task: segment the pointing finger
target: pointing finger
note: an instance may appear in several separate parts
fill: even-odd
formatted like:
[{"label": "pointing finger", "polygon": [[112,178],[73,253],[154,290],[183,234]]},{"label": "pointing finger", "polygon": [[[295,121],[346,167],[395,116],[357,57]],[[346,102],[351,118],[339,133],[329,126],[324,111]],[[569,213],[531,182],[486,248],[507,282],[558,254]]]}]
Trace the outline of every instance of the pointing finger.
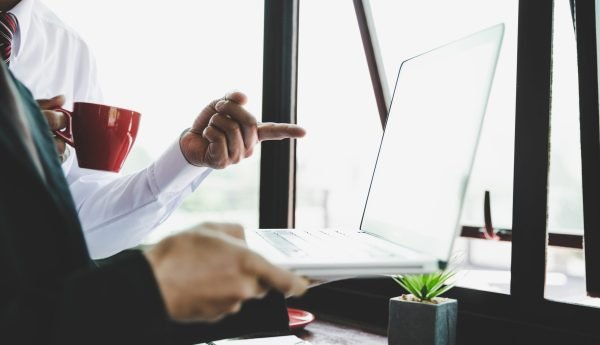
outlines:
[{"label": "pointing finger", "polygon": [[258,141],[275,140],[280,140],[290,138],[299,138],[304,137],[306,133],[305,129],[297,125],[292,124],[276,123],[262,123],[258,125]]}]

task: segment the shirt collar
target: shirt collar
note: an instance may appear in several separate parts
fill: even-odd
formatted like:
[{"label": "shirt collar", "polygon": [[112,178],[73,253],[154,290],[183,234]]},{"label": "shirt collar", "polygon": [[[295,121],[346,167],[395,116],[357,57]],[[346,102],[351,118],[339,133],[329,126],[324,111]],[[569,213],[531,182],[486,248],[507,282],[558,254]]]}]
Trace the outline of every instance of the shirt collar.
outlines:
[{"label": "shirt collar", "polygon": [[14,7],[10,10],[8,12],[12,13],[17,18],[18,22],[18,26],[14,41],[13,42],[13,56],[18,57],[21,49],[25,44],[27,39],[27,35],[29,30],[31,21],[33,14],[33,7],[35,0],[22,0]]}]

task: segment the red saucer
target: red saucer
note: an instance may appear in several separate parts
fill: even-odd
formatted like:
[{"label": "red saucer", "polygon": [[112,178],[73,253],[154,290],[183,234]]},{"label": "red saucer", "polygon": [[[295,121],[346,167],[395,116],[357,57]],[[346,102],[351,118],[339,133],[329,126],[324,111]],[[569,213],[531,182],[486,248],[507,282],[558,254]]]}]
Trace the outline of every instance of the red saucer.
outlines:
[{"label": "red saucer", "polygon": [[297,330],[303,328],[310,323],[315,320],[315,316],[311,313],[306,311],[292,308],[288,308],[289,326],[291,330]]}]

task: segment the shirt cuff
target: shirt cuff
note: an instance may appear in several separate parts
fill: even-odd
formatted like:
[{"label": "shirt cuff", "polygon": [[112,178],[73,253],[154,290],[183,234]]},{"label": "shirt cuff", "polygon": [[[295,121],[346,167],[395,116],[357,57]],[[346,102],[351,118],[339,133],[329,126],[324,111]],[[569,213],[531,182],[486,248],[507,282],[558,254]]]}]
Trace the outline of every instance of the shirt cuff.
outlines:
[{"label": "shirt cuff", "polygon": [[151,186],[153,192],[156,196],[160,193],[178,193],[192,185],[199,177],[204,177],[213,169],[205,167],[198,167],[190,164],[185,158],[180,148],[179,139],[171,144],[165,153],[155,162],[149,167]]}]

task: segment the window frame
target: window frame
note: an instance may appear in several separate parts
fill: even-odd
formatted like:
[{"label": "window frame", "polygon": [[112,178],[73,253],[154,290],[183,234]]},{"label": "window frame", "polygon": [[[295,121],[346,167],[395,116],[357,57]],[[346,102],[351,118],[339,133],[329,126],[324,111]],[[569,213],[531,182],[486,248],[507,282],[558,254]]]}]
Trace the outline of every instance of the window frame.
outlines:
[{"label": "window frame", "polygon": [[[298,60],[298,28],[299,0],[265,0],[264,31],[262,122],[296,123],[297,72]],[[296,147],[294,139],[282,141],[268,141],[261,144],[259,219],[259,228],[293,228],[295,215],[296,159]]]},{"label": "window frame", "polygon": [[598,78],[596,24],[595,20],[596,12],[595,1],[571,0],[573,19],[576,36],[578,54],[577,59],[578,63],[580,116],[581,157],[582,165],[582,180],[584,219],[585,254],[586,270],[586,289],[589,296],[600,297],[600,212],[600,182],[598,178],[600,174],[600,130],[598,92]]},{"label": "window frame", "polygon": [[[521,0],[519,4],[519,22],[515,148],[514,192],[512,246],[511,295],[456,287],[446,295],[459,300],[458,342],[462,344],[480,344],[482,340],[490,344],[521,343],[591,343],[600,341],[600,329],[597,325],[600,315],[600,308],[571,304],[544,299],[547,241],[547,189],[548,185],[552,49],[553,1],[541,2]],[[297,71],[297,51],[293,54],[293,45],[297,50],[299,0],[265,0],[265,86],[273,83],[286,91],[284,101],[276,98],[282,95],[279,89],[263,87],[263,120],[271,119],[287,122],[295,122],[295,85],[284,84],[297,82],[295,78],[282,77],[274,82],[279,71],[293,76]],[[339,281],[311,289],[305,296],[288,301],[291,306],[306,308],[318,313],[321,318],[349,320],[381,333],[386,332],[389,298],[400,295],[398,286],[389,279],[375,278]],[[277,143],[272,153],[263,148],[261,167],[261,227],[267,225],[293,227],[295,176],[294,168],[295,152],[294,146]],[[372,44],[365,44],[365,37],[370,38],[369,21],[364,18],[369,0],[354,0],[363,42],[372,55],[368,60],[371,73],[380,73],[370,64],[376,64],[376,52]],[[595,94],[580,96],[581,112],[587,121],[598,121],[597,73],[592,81],[580,79],[580,91],[592,83],[596,83]],[[599,232],[588,226],[600,223],[600,215],[585,223],[587,269],[597,266],[600,250],[591,253],[589,241]],[[593,39],[593,62],[579,63],[580,73],[595,69],[595,35],[577,34],[578,52],[586,51]],[[589,25],[589,1],[575,0],[576,22],[582,30]],[[594,190],[586,194],[593,202],[584,197],[584,209],[587,218],[593,209],[598,209],[600,194]],[[586,150],[584,169],[584,186],[590,182],[591,171]],[[278,30],[282,35],[276,39],[269,39],[269,30]],[[582,114],[582,146],[587,145],[583,135],[584,119]],[[385,101],[384,96],[374,87],[375,95]],[[270,110],[292,110],[284,117],[285,112],[274,112]],[[595,160],[593,168],[600,169],[600,163]],[[577,242],[579,238],[569,237],[572,241]],[[595,108],[591,109],[594,100]]]}]

